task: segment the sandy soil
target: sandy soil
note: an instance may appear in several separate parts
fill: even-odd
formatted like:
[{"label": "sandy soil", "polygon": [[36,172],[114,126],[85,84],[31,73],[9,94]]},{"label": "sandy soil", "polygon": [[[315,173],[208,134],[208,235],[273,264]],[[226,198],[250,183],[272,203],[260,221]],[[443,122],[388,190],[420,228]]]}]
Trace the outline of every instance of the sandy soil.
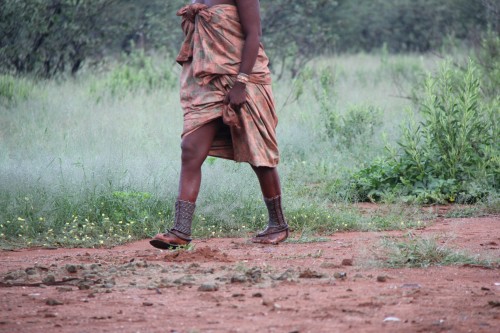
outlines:
[{"label": "sandy soil", "polygon": [[[382,236],[401,237],[406,232],[352,232],[333,235],[328,241],[304,244],[289,242],[276,246],[251,245],[246,239],[214,239],[194,241],[194,250],[163,251],[152,248],[146,240],[108,249],[32,249],[0,252],[0,332],[290,332],[500,332],[500,269],[471,266],[434,267],[415,269],[388,269],[373,265],[374,259],[380,256]],[[424,229],[413,231],[415,235],[435,236],[448,247],[464,250],[485,259],[500,259],[500,217],[485,217],[469,219],[440,219]]]}]

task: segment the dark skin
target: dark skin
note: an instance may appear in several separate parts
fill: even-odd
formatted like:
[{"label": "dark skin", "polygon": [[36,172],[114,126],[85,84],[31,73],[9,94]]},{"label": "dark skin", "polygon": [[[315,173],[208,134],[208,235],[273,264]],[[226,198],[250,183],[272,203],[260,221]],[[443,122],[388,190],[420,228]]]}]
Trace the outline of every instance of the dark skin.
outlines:
[{"label": "dark skin", "polygon": [[[181,158],[182,165],[179,186],[178,200],[195,202],[198,196],[201,183],[201,167],[207,156],[210,147],[218,130],[223,126],[222,118],[218,118],[184,137],[181,144],[182,153]],[[223,4],[236,5],[245,38],[240,68],[239,72],[250,74],[256,61],[260,43],[261,32],[259,0],[196,0],[192,3],[201,3],[210,7],[216,5]],[[281,194],[280,180],[276,168],[251,166],[258,178],[263,196],[267,198],[272,198]],[[224,101],[225,104],[229,104],[234,110],[238,110],[246,101],[245,83],[236,82],[229,92]]]}]

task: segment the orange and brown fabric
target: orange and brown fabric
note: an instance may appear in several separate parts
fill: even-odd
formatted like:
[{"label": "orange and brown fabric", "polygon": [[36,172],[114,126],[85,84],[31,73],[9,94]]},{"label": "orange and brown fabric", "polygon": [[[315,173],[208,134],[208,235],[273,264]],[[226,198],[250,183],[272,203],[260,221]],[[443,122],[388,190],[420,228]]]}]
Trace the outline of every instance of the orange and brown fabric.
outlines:
[{"label": "orange and brown fabric", "polygon": [[192,133],[202,126],[222,116],[225,126],[217,134],[208,155],[233,160],[239,162],[247,162],[255,166],[275,167],[279,161],[276,133],[277,120],[271,86],[271,78],[268,66],[268,59],[261,44],[255,66],[249,76],[249,82],[246,86],[247,101],[237,113],[223,103],[225,97],[233,85],[240,67],[244,38],[236,6],[230,5],[216,5],[211,7],[201,4],[191,4],[180,9],[176,15],[182,16],[182,26],[185,38],[176,60],[182,65],[181,84],[181,104],[184,114],[183,137]]}]

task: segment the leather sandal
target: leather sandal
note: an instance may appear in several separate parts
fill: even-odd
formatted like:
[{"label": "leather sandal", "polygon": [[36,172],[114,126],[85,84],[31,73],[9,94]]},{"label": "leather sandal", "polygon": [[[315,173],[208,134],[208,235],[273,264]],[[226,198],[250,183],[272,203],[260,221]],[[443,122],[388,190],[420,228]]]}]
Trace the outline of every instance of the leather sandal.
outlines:
[{"label": "leather sandal", "polygon": [[249,240],[254,243],[267,244],[271,244],[275,245],[280,243],[284,241],[288,238],[289,232],[288,224],[284,226],[272,227],[268,226],[265,230],[261,232]]},{"label": "leather sandal", "polygon": [[178,234],[180,233],[175,230],[170,230],[165,233],[160,233],[158,234],[150,240],[150,243],[153,247],[161,249],[174,249],[180,246],[186,245],[190,243],[192,239]]}]

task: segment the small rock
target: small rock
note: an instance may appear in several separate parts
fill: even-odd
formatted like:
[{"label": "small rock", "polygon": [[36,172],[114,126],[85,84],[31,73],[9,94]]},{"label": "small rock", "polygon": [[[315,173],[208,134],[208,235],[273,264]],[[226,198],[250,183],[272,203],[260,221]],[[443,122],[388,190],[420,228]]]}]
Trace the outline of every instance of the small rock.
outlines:
[{"label": "small rock", "polygon": [[86,290],[90,289],[90,284],[88,283],[86,283],[82,281],[78,284],[78,289],[81,290]]},{"label": "small rock", "polygon": [[64,303],[58,300],[49,298],[49,299],[46,300],[46,304],[52,306],[63,305]]},{"label": "small rock", "polygon": [[383,322],[397,322],[402,321],[399,318],[390,316],[391,317],[388,317],[384,318]]},{"label": "small rock", "polygon": [[76,273],[77,271],[77,266],[72,264],[67,264],[65,267],[66,270],[70,273]]},{"label": "small rock", "polygon": [[54,275],[52,274],[48,274],[47,276],[42,279],[42,283],[46,284],[50,284],[55,282],[56,280]]},{"label": "small rock", "polygon": [[383,275],[380,275],[376,277],[376,281],[379,282],[385,282],[387,281],[387,277]]},{"label": "small rock", "polygon": [[28,274],[23,270],[16,270],[18,271],[13,271],[8,273],[4,278],[4,281],[12,280],[16,280],[22,278],[23,278]]},{"label": "small rock", "polygon": [[500,307],[500,301],[489,301],[488,304],[492,307]]},{"label": "small rock", "polygon": [[341,263],[342,266],[352,266],[353,264],[353,260],[351,259],[346,259],[348,258],[344,259],[343,259]]},{"label": "small rock", "polygon": [[57,314],[55,313],[45,313],[44,316],[46,318],[53,318],[57,317]]},{"label": "small rock", "polygon": [[320,278],[324,277],[324,274],[311,270],[308,268],[307,268],[299,274],[299,278]]},{"label": "small rock", "polygon": [[252,267],[252,268],[245,273],[245,274],[252,282],[256,283],[262,280],[262,270],[258,267]]},{"label": "small rock", "polygon": [[206,284],[202,284],[198,289],[199,291],[210,292],[217,291],[219,288],[217,284],[213,284],[207,283]]},{"label": "small rock", "polygon": [[37,274],[36,269],[37,268],[31,267],[27,268],[26,267],[25,271],[27,275],[35,275]]},{"label": "small rock", "polygon": [[263,294],[259,292],[257,292],[253,294],[252,293],[252,297],[263,297]]},{"label": "small rock", "polygon": [[282,281],[290,281],[294,280],[294,275],[295,277],[296,273],[293,269],[289,268],[279,276],[275,279]]},{"label": "small rock", "polygon": [[69,292],[73,290],[72,287],[66,286],[59,286],[61,287],[57,287],[56,290],[60,292]]},{"label": "small rock", "polygon": [[334,278],[343,280],[346,279],[347,275],[347,273],[345,272],[335,272],[334,274]]},{"label": "small rock", "polygon": [[173,281],[174,284],[183,285],[193,285],[193,281],[195,281],[195,278],[191,275],[185,275]]},{"label": "small rock", "polygon": [[153,303],[151,302],[143,302],[143,306],[153,306]]},{"label": "small rock", "polygon": [[244,275],[238,274],[231,276],[231,283],[243,283],[247,281],[247,277]]},{"label": "small rock", "polygon": [[101,265],[101,264],[94,263],[90,265],[90,269],[96,271],[94,270],[99,270]]}]

